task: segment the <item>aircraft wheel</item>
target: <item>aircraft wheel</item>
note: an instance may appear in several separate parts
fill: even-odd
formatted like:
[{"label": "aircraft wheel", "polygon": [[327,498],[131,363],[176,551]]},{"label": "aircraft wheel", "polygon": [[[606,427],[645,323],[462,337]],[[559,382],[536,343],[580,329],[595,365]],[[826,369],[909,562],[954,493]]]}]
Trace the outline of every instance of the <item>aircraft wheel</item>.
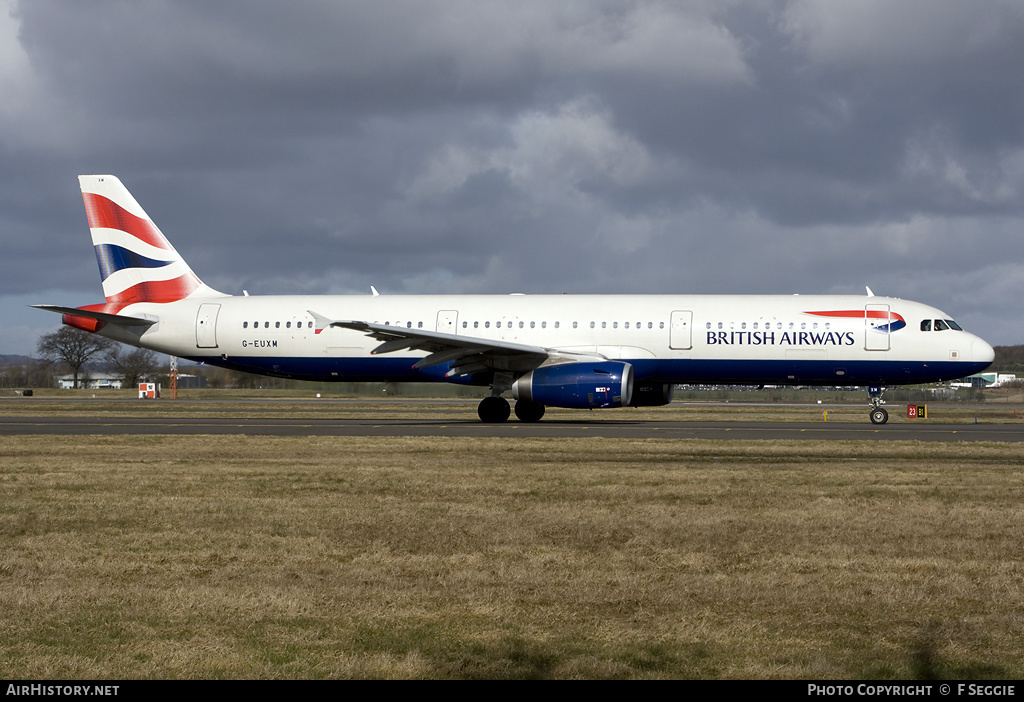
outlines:
[{"label": "aircraft wheel", "polygon": [[870,416],[871,422],[876,425],[885,424],[888,419],[888,414],[886,410],[881,408],[876,408],[871,411]]},{"label": "aircraft wheel", "polygon": [[545,412],[545,408],[543,404],[525,400],[518,400],[514,410],[517,417],[520,421],[527,422],[538,422],[543,416]]},{"label": "aircraft wheel", "polygon": [[492,396],[483,399],[478,406],[478,414],[482,422],[491,423],[499,423],[507,421],[511,412],[510,404],[503,398],[496,396]]}]

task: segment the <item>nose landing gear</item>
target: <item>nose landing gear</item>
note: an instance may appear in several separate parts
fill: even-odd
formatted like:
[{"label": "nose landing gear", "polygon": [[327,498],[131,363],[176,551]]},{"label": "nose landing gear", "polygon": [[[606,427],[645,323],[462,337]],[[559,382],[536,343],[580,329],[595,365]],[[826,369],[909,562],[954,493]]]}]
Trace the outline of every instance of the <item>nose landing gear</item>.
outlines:
[{"label": "nose landing gear", "polygon": [[881,398],[884,388],[879,386],[869,386],[869,402],[872,408],[870,412],[870,419],[872,423],[878,425],[885,424],[888,420],[888,413],[882,406],[886,402]]}]

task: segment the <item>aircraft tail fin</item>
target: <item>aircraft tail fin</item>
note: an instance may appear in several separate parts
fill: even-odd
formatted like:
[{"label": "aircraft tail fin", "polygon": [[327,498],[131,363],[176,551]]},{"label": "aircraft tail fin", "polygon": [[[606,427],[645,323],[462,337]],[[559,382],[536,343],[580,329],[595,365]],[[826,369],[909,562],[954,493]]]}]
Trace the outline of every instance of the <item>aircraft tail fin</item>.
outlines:
[{"label": "aircraft tail fin", "polygon": [[167,240],[119,179],[111,175],[81,175],[79,179],[95,251],[101,274],[103,290],[107,303],[126,305],[138,302],[171,302],[194,296],[224,296],[201,282],[185,261]]}]

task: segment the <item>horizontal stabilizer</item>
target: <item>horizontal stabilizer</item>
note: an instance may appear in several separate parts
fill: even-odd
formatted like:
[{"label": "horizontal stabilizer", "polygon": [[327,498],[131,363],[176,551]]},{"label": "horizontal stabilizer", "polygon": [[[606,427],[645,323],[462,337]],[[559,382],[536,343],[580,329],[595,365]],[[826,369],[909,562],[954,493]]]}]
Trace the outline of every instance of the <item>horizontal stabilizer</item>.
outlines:
[{"label": "horizontal stabilizer", "polygon": [[124,326],[151,326],[160,320],[150,315],[142,317],[107,313],[76,308],[51,305],[31,305],[32,307],[70,316],[96,320],[102,322]]}]

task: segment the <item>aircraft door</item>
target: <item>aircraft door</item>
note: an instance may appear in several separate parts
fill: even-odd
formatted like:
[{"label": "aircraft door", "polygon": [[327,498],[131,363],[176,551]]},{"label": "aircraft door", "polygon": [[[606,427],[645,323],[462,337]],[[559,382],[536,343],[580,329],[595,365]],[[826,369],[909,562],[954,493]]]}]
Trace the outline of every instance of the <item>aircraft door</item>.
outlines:
[{"label": "aircraft door", "polygon": [[892,321],[889,305],[883,304],[867,304],[865,308],[865,349],[871,351],[890,351],[890,326]]},{"label": "aircraft door", "polygon": [[670,328],[670,337],[669,348],[674,349],[687,350],[692,348],[692,311],[686,310],[672,312]]},{"label": "aircraft door", "polygon": [[457,334],[457,322],[458,312],[453,310],[443,310],[438,312],[436,322],[436,331],[444,333]]},{"label": "aircraft door", "polygon": [[216,325],[221,305],[216,304],[207,303],[200,305],[196,323],[196,343],[198,348],[215,348],[218,346],[216,336]]}]

